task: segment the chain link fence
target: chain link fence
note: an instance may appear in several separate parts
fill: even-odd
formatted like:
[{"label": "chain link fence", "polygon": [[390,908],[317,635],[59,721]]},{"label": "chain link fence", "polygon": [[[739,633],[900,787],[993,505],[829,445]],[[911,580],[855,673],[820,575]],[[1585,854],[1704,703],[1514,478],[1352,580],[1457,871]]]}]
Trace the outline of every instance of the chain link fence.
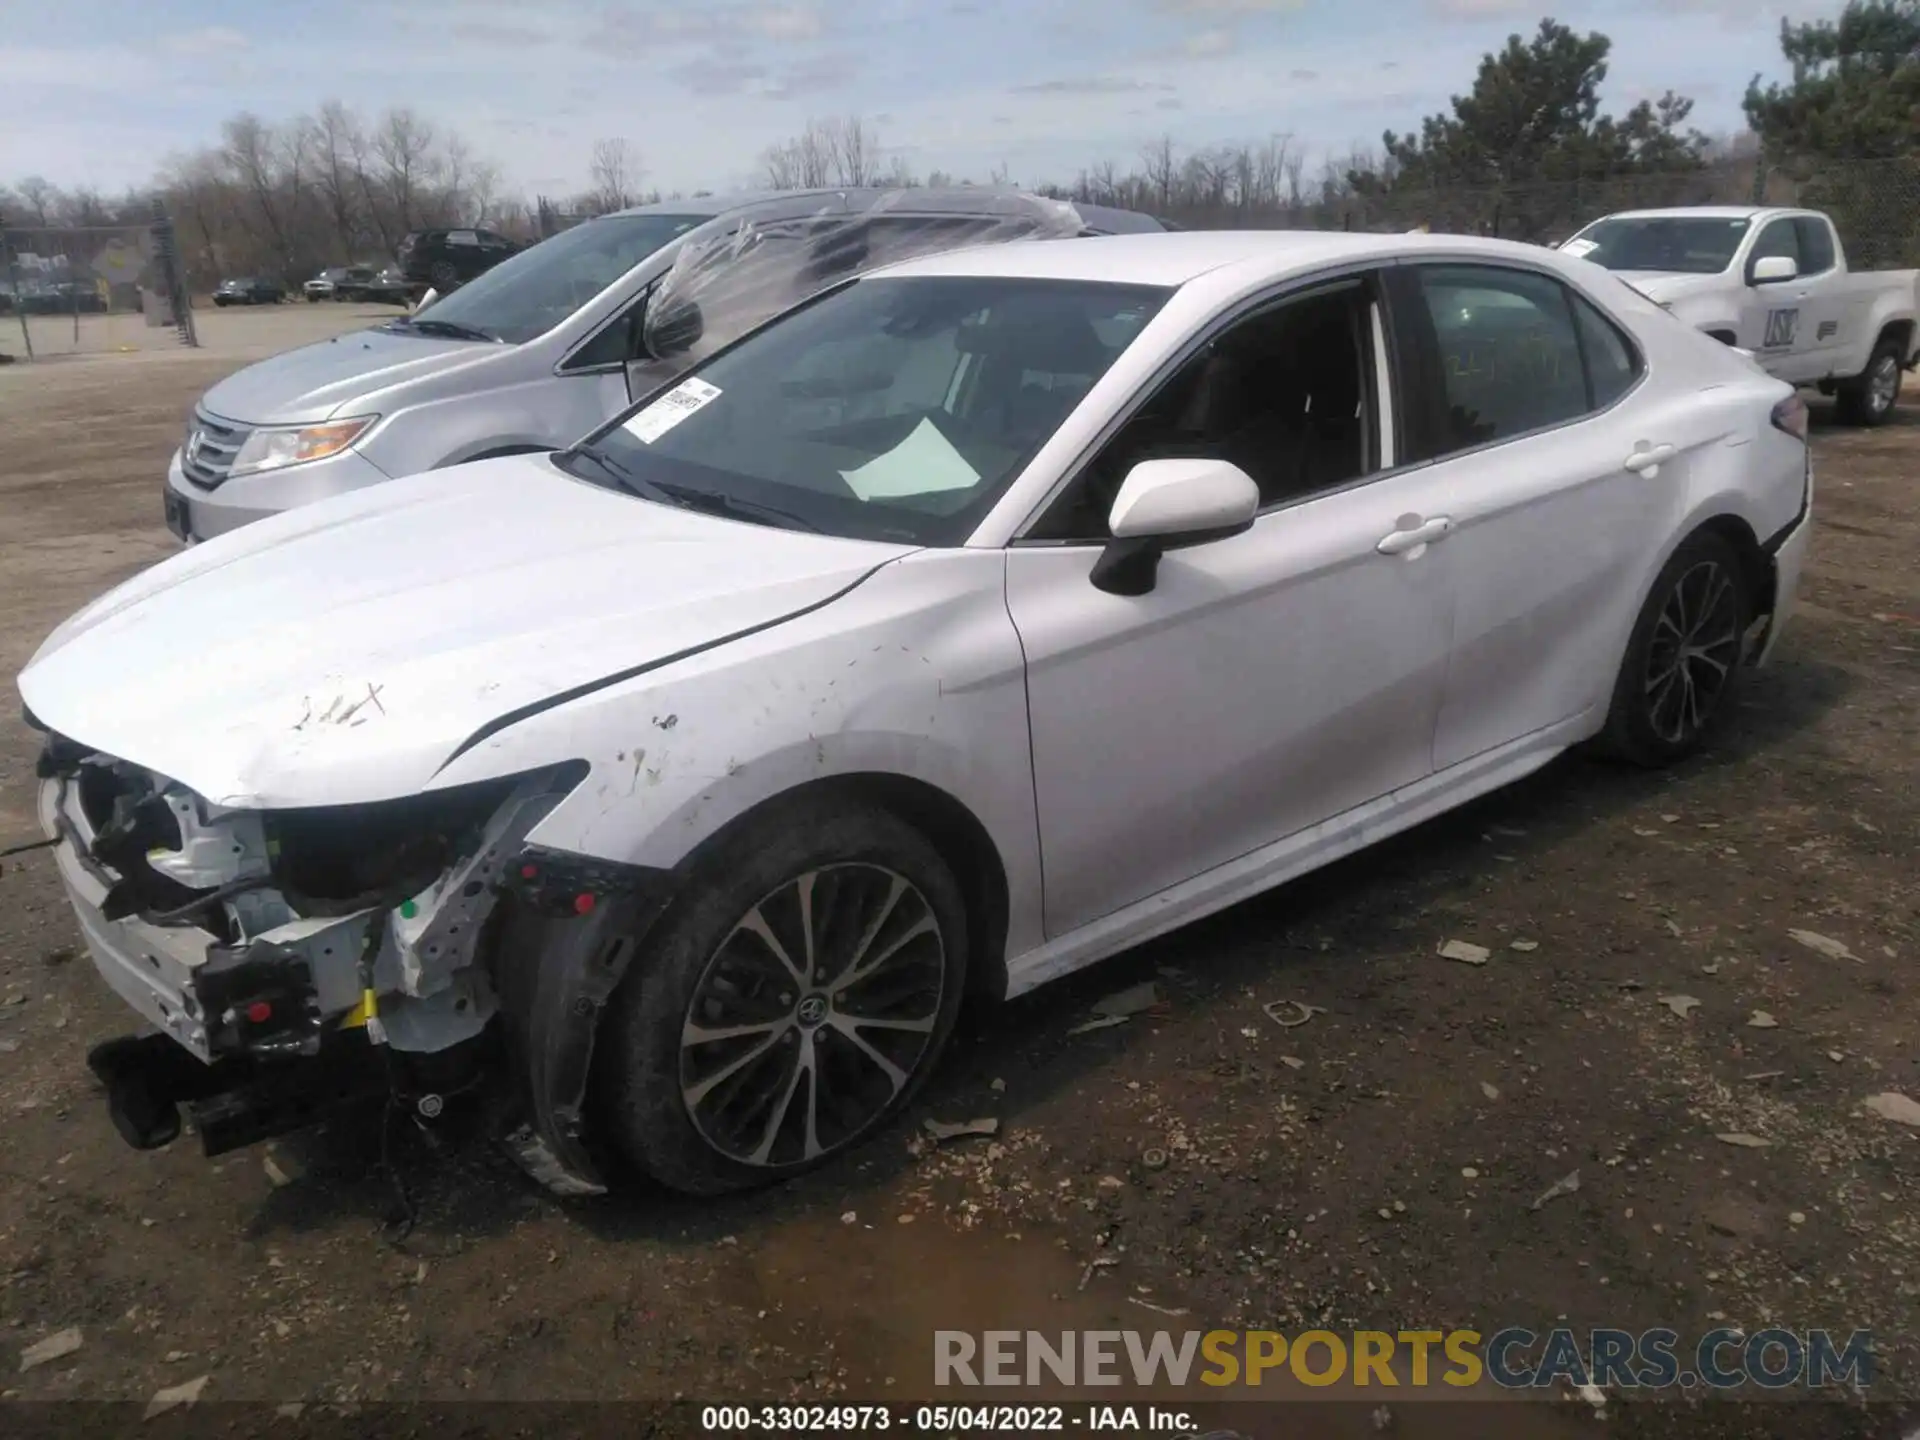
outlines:
[{"label": "chain link fence", "polygon": [[197,344],[170,223],[157,207],[153,219],[145,223],[92,226],[25,226],[0,222],[0,350],[28,360],[67,355],[150,349]]},{"label": "chain link fence", "polygon": [[1540,244],[1556,244],[1599,217],[1622,210],[1676,206],[1767,204],[1813,208],[1831,213],[1853,268],[1920,268],[1920,157],[1906,159],[1751,161],[1674,174],[1636,175],[1483,188],[1386,186],[1275,208],[1173,201],[1159,213],[1185,228],[1289,228],[1390,234],[1423,228],[1439,233],[1487,235]]}]

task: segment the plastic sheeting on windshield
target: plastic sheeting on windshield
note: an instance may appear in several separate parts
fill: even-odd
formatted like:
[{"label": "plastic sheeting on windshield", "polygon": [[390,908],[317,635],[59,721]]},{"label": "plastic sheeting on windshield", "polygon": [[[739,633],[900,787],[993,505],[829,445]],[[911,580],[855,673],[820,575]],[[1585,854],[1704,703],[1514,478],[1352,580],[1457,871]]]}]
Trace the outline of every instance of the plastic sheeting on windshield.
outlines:
[{"label": "plastic sheeting on windshield", "polygon": [[958,197],[952,193],[904,189],[885,191],[849,210],[844,195],[825,199],[818,214],[754,223],[705,239],[689,239],[647,306],[643,337],[645,349],[665,373],[683,371],[750,330],[832,284],[879,267],[959,248],[1023,240],[1070,238],[1084,233],[1084,221],[1072,204],[1031,194],[994,192]]}]

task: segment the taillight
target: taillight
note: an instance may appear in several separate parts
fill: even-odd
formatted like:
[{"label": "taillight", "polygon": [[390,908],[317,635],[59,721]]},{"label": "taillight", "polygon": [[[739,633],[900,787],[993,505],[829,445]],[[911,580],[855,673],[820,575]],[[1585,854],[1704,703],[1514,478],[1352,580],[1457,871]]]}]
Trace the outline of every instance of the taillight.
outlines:
[{"label": "taillight", "polygon": [[1771,412],[1771,423],[1777,428],[1803,442],[1807,441],[1809,430],[1809,410],[1804,400],[1796,393],[1779,401]]}]

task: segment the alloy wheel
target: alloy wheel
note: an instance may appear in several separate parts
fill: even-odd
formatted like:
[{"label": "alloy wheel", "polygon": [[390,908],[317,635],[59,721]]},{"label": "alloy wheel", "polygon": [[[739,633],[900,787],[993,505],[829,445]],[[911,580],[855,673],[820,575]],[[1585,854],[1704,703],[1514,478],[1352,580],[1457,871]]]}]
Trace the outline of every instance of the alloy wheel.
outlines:
[{"label": "alloy wheel", "polygon": [[871,1127],[907,1087],[930,1049],[945,993],[948,966],[942,929],[925,896],[908,879],[880,865],[853,862],[806,871],[768,893],[737,922],[702,969],[683,1021],[679,1061],[681,1095],[687,1114],[706,1143],[735,1161],[759,1167],[781,1167],[811,1161],[851,1143]]},{"label": "alloy wheel", "polygon": [[1719,562],[1704,560],[1686,570],[1673,587],[1656,621],[1649,649],[1645,688],[1649,720],[1655,733],[1668,744],[1684,744],[1706,727],[1726,690],[1740,652],[1739,603],[1734,578]]},{"label": "alloy wheel", "polygon": [[1871,367],[1868,378],[1868,399],[1871,410],[1876,414],[1883,414],[1891,408],[1897,399],[1900,381],[1900,369],[1897,357],[1891,354],[1882,354]]}]

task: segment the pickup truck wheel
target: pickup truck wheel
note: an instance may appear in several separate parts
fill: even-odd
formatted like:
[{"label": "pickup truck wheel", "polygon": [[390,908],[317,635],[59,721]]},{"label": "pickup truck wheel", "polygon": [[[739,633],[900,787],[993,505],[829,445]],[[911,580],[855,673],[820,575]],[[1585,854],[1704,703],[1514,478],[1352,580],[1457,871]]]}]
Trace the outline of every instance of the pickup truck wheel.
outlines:
[{"label": "pickup truck wheel", "polygon": [[1696,751],[1725,717],[1739,678],[1743,640],[1750,616],[1739,556],[1725,538],[1704,530],[1687,539],[1672,556],[1653,585],[1636,622],[1618,675],[1600,748],[1619,759],[1650,768],[1672,764]]},{"label": "pickup truck wheel", "polygon": [[1878,426],[1890,418],[1900,394],[1903,358],[1899,341],[1889,338],[1881,341],[1874,351],[1865,370],[1859,377],[1844,383],[1837,388],[1838,408],[1841,416],[1847,423],[1863,426]]},{"label": "pickup truck wheel", "polygon": [[862,804],[814,800],[746,824],[701,862],[636,959],[607,1015],[599,1123],[633,1166],[659,1184],[688,1194],[711,1195],[763,1185],[812,1169],[860,1143],[906,1105],[931,1070],[952,1028],[964,992],[967,920],[963,896],[950,869],[927,838],[889,812]]}]

